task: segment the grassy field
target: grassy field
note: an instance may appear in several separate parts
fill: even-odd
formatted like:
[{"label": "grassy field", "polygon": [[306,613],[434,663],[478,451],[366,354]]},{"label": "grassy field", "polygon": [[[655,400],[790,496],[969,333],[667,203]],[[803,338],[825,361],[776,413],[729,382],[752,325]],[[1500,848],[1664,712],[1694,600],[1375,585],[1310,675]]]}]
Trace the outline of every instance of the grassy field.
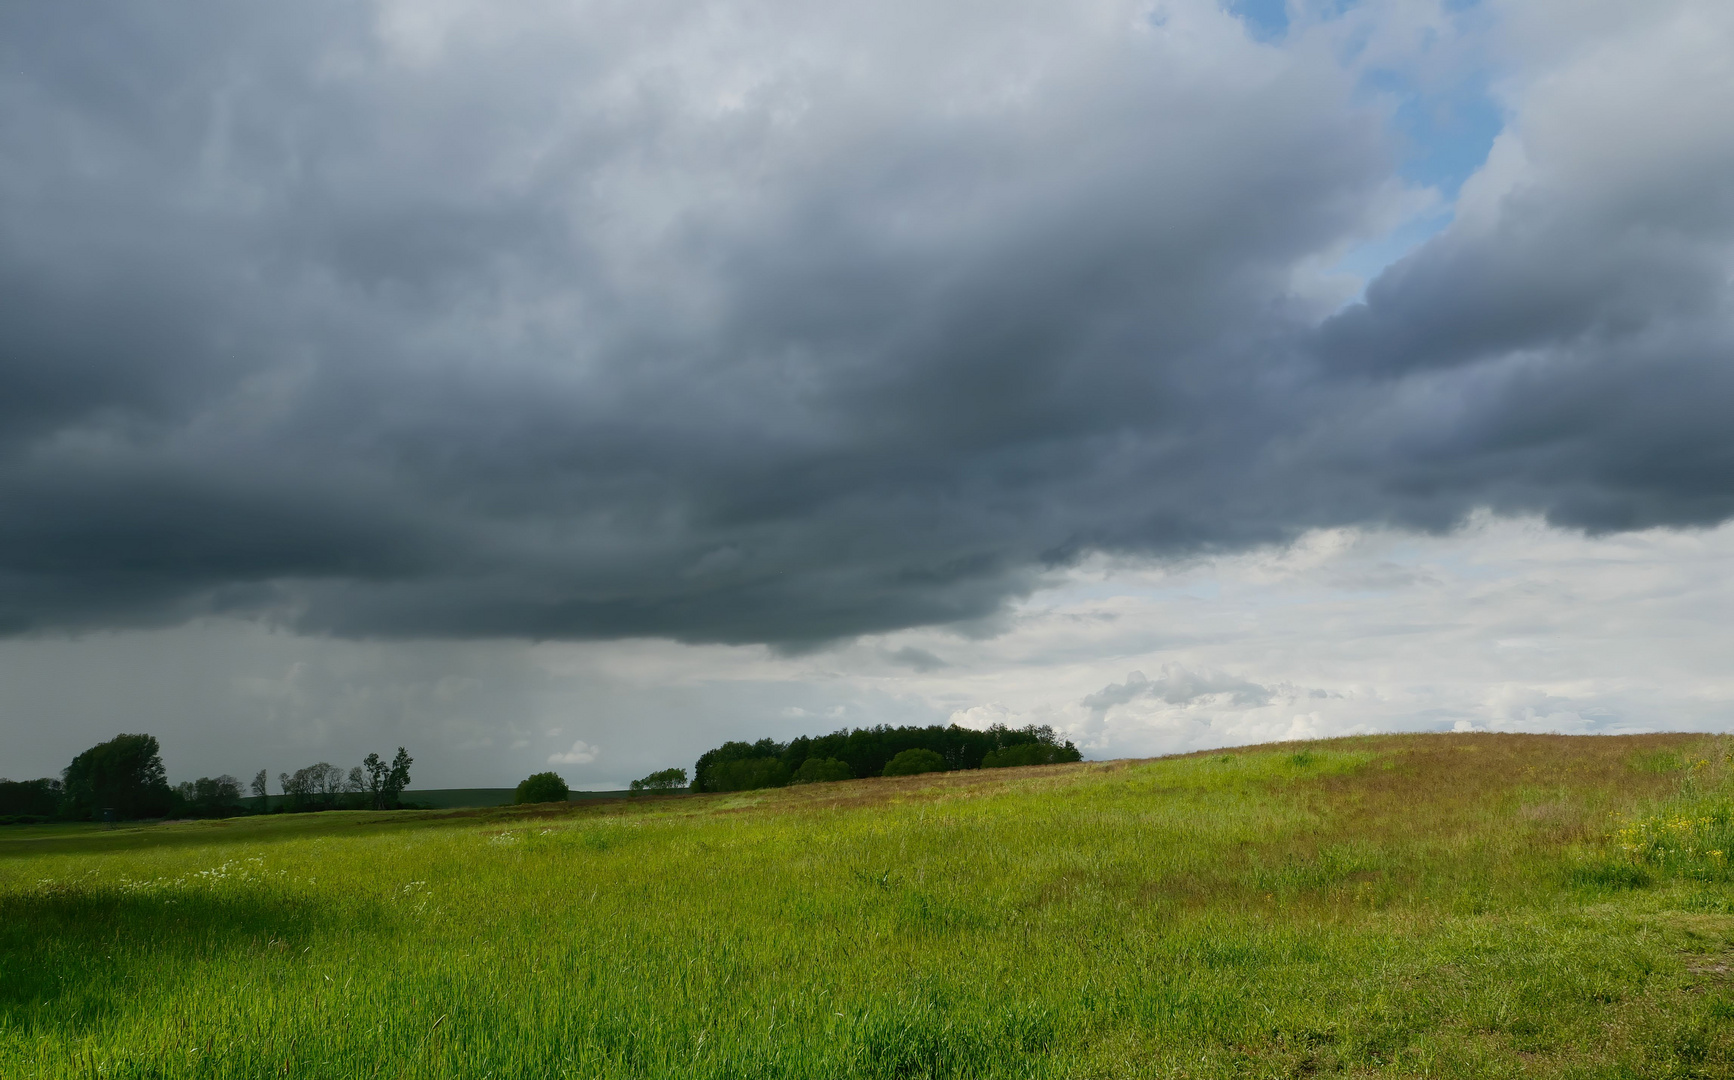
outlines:
[{"label": "grassy field", "polygon": [[1729,744],[1703,735],[1608,738],[1444,735],[1373,737],[1159,760],[988,771],[554,809],[286,816],[133,828],[21,827],[0,831],[0,1074],[9,1077],[787,1077],[1734,1076],[1734,897]]}]

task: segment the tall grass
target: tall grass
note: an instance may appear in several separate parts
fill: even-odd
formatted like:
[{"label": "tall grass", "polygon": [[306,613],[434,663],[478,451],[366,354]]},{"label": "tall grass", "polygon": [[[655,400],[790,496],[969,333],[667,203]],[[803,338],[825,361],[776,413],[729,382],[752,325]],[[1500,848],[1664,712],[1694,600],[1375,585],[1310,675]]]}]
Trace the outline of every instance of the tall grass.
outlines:
[{"label": "tall grass", "polygon": [[1696,862],[1631,849],[1631,831],[1721,796],[1722,745],[1699,737],[1413,736],[1357,739],[1153,761],[1003,770],[562,809],[250,819],[125,830],[42,828],[0,833],[0,1074],[9,1077],[939,1077],[1420,1075],[1435,1076],[1717,1076],[1734,1074],[1733,1002],[1721,958],[1734,948],[1734,887]]},{"label": "tall grass", "polygon": [[1616,832],[1617,846],[1634,865],[1670,876],[1701,881],[1729,882],[1734,861],[1734,770],[1730,762],[1731,745],[1718,739],[1695,749],[1694,755],[1667,754],[1642,762],[1645,766],[1682,774],[1678,792],[1658,808],[1631,816]]}]

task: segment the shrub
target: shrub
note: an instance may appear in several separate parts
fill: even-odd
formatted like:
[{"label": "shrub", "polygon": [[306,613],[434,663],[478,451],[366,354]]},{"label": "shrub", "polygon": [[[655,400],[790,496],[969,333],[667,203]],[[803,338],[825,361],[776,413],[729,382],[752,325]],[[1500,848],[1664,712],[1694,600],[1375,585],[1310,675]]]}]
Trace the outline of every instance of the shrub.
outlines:
[{"label": "shrub", "polygon": [[1081,755],[1070,742],[1060,745],[1043,742],[1034,742],[1009,746],[986,754],[982,761],[982,768],[997,768],[1041,765],[1080,761]]},{"label": "shrub", "polygon": [[790,780],[790,784],[803,784],[849,780],[854,778],[854,772],[847,763],[835,758],[807,758]]},{"label": "shrub", "polygon": [[687,784],[687,776],[685,768],[670,768],[651,773],[642,779],[631,781],[630,790],[635,793],[672,791],[684,788]]},{"label": "shrub", "polygon": [[894,776],[904,776],[946,771],[947,765],[944,758],[934,751],[916,748],[903,751],[894,756],[884,769],[882,775],[889,777]]},{"label": "shrub", "polygon": [[529,804],[567,801],[570,793],[568,786],[561,776],[551,771],[530,775],[517,786],[514,803],[519,804]]}]

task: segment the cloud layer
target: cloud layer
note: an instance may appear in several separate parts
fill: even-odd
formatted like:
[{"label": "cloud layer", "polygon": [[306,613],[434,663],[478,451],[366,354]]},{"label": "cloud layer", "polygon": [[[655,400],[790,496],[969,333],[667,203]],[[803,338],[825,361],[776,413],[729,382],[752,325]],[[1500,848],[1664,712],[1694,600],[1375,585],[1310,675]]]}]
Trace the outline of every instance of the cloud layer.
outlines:
[{"label": "cloud layer", "polygon": [[[351,641],[283,633],[231,618],[171,628],[0,641],[0,771],[13,777],[55,775],[75,753],[120,731],[149,731],[160,738],[171,778],[291,770],[320,760],[346,765],[406,745],[418,787],[508,786],[552,766],[577,788],[616,789],[659,768],[683,766],[726,739],[786,738],[878,723],[1053,724],[1094,760],[1373,731],[1474,729],[1603,733],[1655,730],[1727,730],[1734,722],[1734,623],[1734,523],[1712,530],[1653,530],[1587,537],[1574,531],[1483,515],[1449,537],[1360,529],[1316,531],[1292,545],[1176,561],[1090,557],[1012,607],[993,638],[938,628],[912,629],[797,653],[758,646],[693,646],[658,640],[523,643],[518,641]],[[907,661],[912,652],[940,658],[946,666],[923,671]]]},{"label": "cloud layer", "polygon": [[[1734,514],[1730,278],[1734,236],[1734,10],[1714,1],[1601,6],[1550,35],[1546,3],[1395,4],[1299,18],[1273,42],[1203,0],[1007,4],[379,3],[248,9],[214,3],[9,6],[0,16],[0,589],[0,632],[169,624],[202,615],[263,617],[305,632],[388,637],[675,638],[795,646],[914,626],[988,621],[1086,552],[1172,555],[1244,548],[1342,524],[1450,528],[1481,506],[1596,530],[1714,523]],[[1383,273],[1354,304],[1323,269],[1430,198],[1401,177],[1405,147],[1375,75],[1397,64],[1424,69],[1449,47],[1491,56],[1509,122],[1443,231]],[[941,655],[904,649],[891,662],[931,672]]]}]

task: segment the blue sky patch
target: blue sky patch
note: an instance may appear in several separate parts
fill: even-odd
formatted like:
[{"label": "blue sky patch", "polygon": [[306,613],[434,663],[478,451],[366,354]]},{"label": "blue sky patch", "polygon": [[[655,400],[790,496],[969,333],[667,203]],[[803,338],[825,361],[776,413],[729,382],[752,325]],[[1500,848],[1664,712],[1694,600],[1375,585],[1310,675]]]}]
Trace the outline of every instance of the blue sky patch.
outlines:
[{"label": "blue sky patch", "polygon": [[1265,42],[1280,40],[1287,34],[1289,23],[1285,0],[1228,0],[1225,7],[1230,13],[1244,22],[1250,35],[1254,40]]}]

